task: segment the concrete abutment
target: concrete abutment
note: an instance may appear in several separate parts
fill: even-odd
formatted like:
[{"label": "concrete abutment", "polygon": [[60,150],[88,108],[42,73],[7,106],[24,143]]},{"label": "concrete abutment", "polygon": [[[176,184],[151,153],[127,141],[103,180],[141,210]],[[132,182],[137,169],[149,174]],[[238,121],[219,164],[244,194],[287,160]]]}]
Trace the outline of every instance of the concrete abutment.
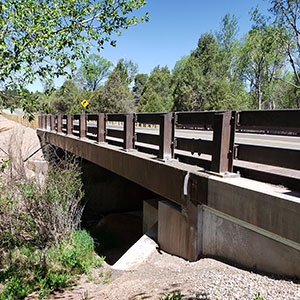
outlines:
[{"label": "concrete abutment", "polygon": [[300,278],[300,249],[299,238],[300,202],[298,198],[266,190],[267,185],[255,185],[253,181],[245,182],[240,182],[240,179],[225,179],[212,176],[208,179],[207,205],[199,204],[189,201],[187,207],[181,207],[167,200],[159,201],[158,208],[158,241],[162,250],[192,261],[202,257],[211,257],[266,273]]}]

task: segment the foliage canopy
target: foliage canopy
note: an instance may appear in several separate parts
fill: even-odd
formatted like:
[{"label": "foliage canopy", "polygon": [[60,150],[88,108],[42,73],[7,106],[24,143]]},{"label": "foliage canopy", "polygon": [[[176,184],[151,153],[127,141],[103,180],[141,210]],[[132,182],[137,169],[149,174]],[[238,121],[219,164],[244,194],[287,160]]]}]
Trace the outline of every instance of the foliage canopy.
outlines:
[{"label": "foliage canopy", "polygon": [[82,0],[26,0],[22,1],[6,0],[0,2],[0,94],[2,105],[7,106],[11,96],[7,91],[12,90],[18,90],[15,105],[30,113],[37,103],[33,98],[28,98],[28,91],[24,88],[38,78],[47,83],[56,77],[70,74],[74,70],[76,61],[84,59],[91,48],[95,47],[98,51],[103,48],[105,42],[109,42],[113,47],[117,42],[111,38],[114,33],[118,33],[132,25],[148,20],[148,13],[138,19],[132,15],[133,11],[142,7],[146,4],[146,0],[104,0],[100,1]]}]

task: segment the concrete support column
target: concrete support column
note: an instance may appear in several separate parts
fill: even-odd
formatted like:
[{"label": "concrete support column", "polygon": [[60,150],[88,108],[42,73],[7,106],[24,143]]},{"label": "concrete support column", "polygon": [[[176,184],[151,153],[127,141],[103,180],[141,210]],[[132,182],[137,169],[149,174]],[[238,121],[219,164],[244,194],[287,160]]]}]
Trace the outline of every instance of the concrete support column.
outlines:
[{"label": "concrete support column", "polygon": [[158,203],[161,198],[157,198],[159,199],[154,199],[144,200],[143,203],[143,234],[144,234],[150,230],[158,221]]},{"label": "concrete support column", "polygon": [[165,200],[163,201],[159,201],[158,208],[158,242],[162,250],[167,252],[184,258],[190,261],[196,261],[201,253],[202,243],[202,212],[201,205],[194,204],[190,200],[188,203],[187,208],[183,209],[179,206],[169,201]]}]

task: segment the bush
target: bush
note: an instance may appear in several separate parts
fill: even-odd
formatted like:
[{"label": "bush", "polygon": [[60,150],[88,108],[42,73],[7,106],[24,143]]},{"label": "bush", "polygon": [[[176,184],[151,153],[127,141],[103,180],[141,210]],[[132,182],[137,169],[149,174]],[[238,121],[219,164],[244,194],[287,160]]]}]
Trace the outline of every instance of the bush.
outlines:
[{"label": "bush", "polygon": [[[4,184],[0,187],[0,247],[13,247],[29,243],[41,249],[45,248],[48,243],[56,242],[57,243],[63,239],[70,236],[71,233],[78,228],[83,209],[81,202],[83,197],[82,184],[79,169],[75,159],[68,159],[49,166],[48,171],[43,182],[37,180],[38,177],[30,178],[23,177],[17,178],[6,176],[2,176],[2,180]],[[14,172],[9,172],[9,174],[14,174]]]},{"label": "bush", "polygon": [[30,290],[30,289],[29,285],[22,281],[22,280],[15,276],[11,276],[5,280],[5,287],[4,291],[0,294],[0,299],[3,300],[8,300],[21,299],[25,297],[29,294]]},{"label": "bush", "polygon": [[260,296],[260,293],[256,294],[258,295],[252,300],[263,300],[263,297]]},{"label": "bush", "polygon": [[164,298],[160,298],[160,300],[181,300],[182,298],[181,292],[175,292],[171,295],[168,293],[166,293]]},{"label": "bush", "polygon": [[22,299],[35,290],[40,297],[46,297],[51,291],[61,289],[74,283],[74,276],[83,273],[89,273],[93,267],[100,267],[104,259],[97,256],[94,251],[94,241],[86,231],[78,230],[83,209],[82,200],[83,194],[79,168],[75,158],[68,158],[49,165],[47,173],[41,181],[39,176],[27,178],[23,171],[21,176],[15,168],[14,158],[1,165],[0,180],[0,300]]},{"label": "bush", "polygon": [[[70,239],[66,239],[58,244],[53,243],[52,247],[42,250],[35,247],[29,247],[25,246],[17,247],[12,251],[9,263],[7,262],[5,267],[0,271],[0,282],[4,287],[0,295],[0,300],[9,299],[21,299],[33,291],[37,291],[40,297],[46,297],[51,291],[61,289],[73,284],[73,275],[84,273],[88,273],[94,267],[100,267],[103,262],[103,258],[98,257],[94,251],[93,240],[86,231],[75,231]],[[44,264],[40,262],[44,260]]]}]

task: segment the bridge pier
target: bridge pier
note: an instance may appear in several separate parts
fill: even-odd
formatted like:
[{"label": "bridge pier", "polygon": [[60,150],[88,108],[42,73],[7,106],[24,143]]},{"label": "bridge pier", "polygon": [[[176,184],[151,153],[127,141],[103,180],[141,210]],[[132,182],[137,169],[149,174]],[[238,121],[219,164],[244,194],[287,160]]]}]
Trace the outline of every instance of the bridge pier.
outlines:
[{"label": "bridge pier", "polygon": [[182,209],[181,207],[167,200],[159,201],[158,208],[158,242],[162,250],[184,258],[190,261],[194,261],[198,259],[201,251],[201,223],[199,222],[201,219],[201,206],[193,203],[189,201],[187,208]]}]

